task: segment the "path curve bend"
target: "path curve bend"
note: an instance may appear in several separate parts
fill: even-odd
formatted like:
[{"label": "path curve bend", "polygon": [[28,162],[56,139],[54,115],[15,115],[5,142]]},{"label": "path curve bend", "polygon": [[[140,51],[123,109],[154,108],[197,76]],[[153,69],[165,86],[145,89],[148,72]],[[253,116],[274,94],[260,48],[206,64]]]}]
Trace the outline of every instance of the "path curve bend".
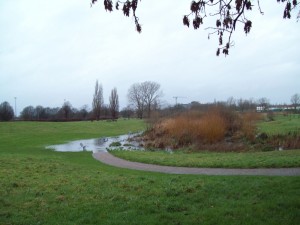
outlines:
[{"label": "path curve bend", "polygon": [[300,168],[269,168],[247,169],[240,169],[218,168],[200,168],[180,167],[164,166],[134,162],[128,161],[114,156],[108,152],[96,152],[98,153],[93,153],[93,157],[97,160],[101,161],[102,163],[117,167],[138,170],[146,171],[157,172],[172,174],[189,174],[212,175],[251,175],[272,176],[300,176]]}]

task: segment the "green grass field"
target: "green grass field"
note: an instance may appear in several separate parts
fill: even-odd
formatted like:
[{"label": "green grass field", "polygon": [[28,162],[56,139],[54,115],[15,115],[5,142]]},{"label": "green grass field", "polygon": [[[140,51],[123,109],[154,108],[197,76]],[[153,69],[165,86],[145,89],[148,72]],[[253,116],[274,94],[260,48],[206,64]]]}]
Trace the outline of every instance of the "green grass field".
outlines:
[{"label": "green grass field", "polygon": [[281,134],[286,134],[289,132],[296,132],[300,133],[300,115],[298,114],[292,114],[284,116],[285,115],[277,114],[274,121],[264,122],[260,122],[257,124],[258,128],[258,132],[264,132],[268,134],[268,135]]},{"label": "green grass field", "polygon": [[180,151],[175,151],[173,154],[165,151],[156,151],[152,152],[148,151],[124,151],[114,150],[109,152],[118,157],[131,161],[162,165],[172,166],[195,167],[222,168],[270,168],[293,167],[300,167],[300,150],[275,151],[265,152],[241,152],[243,153],[235,152],[222,153],[216,152],[210,152],[188,153]]},{"label": "green grass field", "polygon": [[229,176],[171,175],[122,169],[105,165],[93,159],[90,152],[66,153],[45,150],[44,146],[51,144],[57,144],[72,140],[117,135],[140,130],[146,126],[139,120],[126,120],[115,122],[92,122],[52,123],[22,122],[0,123],[0,225],[43,224],[55,225],[94,224],[211,224],[296,224],[300,221],[300,177]]}]

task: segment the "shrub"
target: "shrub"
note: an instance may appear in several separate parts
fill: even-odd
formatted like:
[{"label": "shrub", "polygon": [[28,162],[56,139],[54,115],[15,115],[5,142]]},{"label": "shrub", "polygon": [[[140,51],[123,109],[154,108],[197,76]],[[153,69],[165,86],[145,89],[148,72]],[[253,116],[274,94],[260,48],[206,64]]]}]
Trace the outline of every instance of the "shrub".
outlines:
[{"label": "shrub", "polygon": [[192,110],[167,118],[159,120],[154,124],[151,127],[147,132],[144,138],[145,146],[150,147],[162,148],[169,147],[173,149],[190,146],[189,147],[200,149],[224,150],[222,148],[228,150],[232,149],[237,150],[241,150],[246,146],[242,143],[245,138],[251,141],[255,141],[255,125],[257,120],[262,118],[256,113],[248,113],[240,114],[234,111],[224,107],[216,106],[218,107],[212,107],[205,112]]}]

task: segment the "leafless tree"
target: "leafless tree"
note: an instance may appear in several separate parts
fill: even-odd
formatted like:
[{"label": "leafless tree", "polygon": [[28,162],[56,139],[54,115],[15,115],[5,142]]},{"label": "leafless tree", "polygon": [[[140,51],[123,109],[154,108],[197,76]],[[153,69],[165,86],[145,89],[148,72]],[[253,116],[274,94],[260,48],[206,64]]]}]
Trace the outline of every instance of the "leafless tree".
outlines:
[{"label": "leafless tree", "polygon": [[37,120],[41,120],[46,119],[46,113],[44,107],[40,105],[39,105],[35,107],[35,116]]},{"label": "leafless tree", "polygon": [[146,82],[133,84],[128,91],[128,98],[129,102],[133,105],[136,110],[138,118],[142,119],[145,115],[145,112],[147,117],[150,117],[151,113],[151,111],[154,105],[157,106],[158,101],[162,94],[160,90],[160,86],[158,83],[149,81],[144,81]]},{"label": "leafless tree", "polygon": [[34,120],[35,118],[35,108],[32,106],[28,106],[26,107],[21,111],[20,116],[23,120]]},{"label": "leafless tree", "polygon": [[129,88],[127,96],[130,104],[131,104],[136,111],[137,115],[137,117],[141,119],[143,118],[144,108],[144,98],[141,87],[139,83],[135,83]]},{"label": "leafless tree", "polygon": [[291,102],[294,108],[295,113],[297,110],[297,106],[299,106],[300,104],[300,94],[296,94],[298,93],[294,94],[291,98]]},{"label": "leafless tree", "polygon": [[151,111],[152,106],[155,107],[157,106],[158,100],[162,95],[162,93],[160,90],[160,84],[156,83],[157,82],[146,81],[142,83],[141,82],[141,86],[143,97],[148,118],[150,117]]},{"label": "leafless tree", "polygon": [[116,119],[118,118],[119,108],[119,100],[117,90],[115,87],[113,90],[112,88],[111,94],[109,98],[109,108],[111,113],[112,119]]},{"label": "leafless tree", "polygon": [[235,98],[231,96],[231,97],[228,98],[226,104],[229,108],[234,109],[236,106],[237,101],[238,100],[234,99]]},{"label": "leafless tree", "polygon": [[93,107],[93,111],[95,119],[99,120],[101,116],[103,105],[104,105],[103,92],[102,84],[99,85],[98,81],[97,79],[95,86],[95,90],[93,98],[92,107]]},{"label": "leafless tree", "polygon": [[86,120],[88,116],[89,112],[88,105],[87,104],[83,105],[80,109],[74,109],[75,112],[76,110],[75,116],[74,114],[75,118],[75,119],[80,120]]},{"label": "leafless tree", "polygon": [[[260,6],[260,0],[208,0],[200,0],[196,1],[192,0],[190,7],[190,13],[183,16],[183,24],[189,27],[191,22],[195,30],[203,26],[204,21],[215,21],[215,24],[209,25],[205,29],[209,31],[208,38],[212,35],[217,35],[219,47],[217,49],[216,55],[223,53],[225,56],[229,54],[229,48],[233,46],[232,36],[239,23],[242,27],[246,35],[249,33],[253,25],[251,20],[248,18],[251,10],[256,7],[260,14],[264,14]],[[115,7],[118,11],[120,8],[125,16],[129,17],[131,10],[133,16],[137,32],[141,33],[142,28],[139,22],[139,19],[136,14],[136,10],[138,6],[138,0],[129,0],[123,1],[115,0]],[[277,0],[278,3],[284,3],[283,19],[291,19],[291,12],[299,6],[300,2],[297,0]],[[106,11],[111,12],[113,11],[114,5],[112,0],[104,0],[104,6]],[[97,0],[91,0],[91,6],[97,2]],[[300,17],[300,10],[297,16],[298,21]],[[208,17],[214,18],[213,20],[209,20]]]},{"label": "leafless tree", "polygon": [[247,111],[251,111],[255,110],[256,106],[256,105],[253,99],[248,99],[250,100],[240,98],[240,100],[239,98],[236,102],[238,109],[242,112]]},{"label": "leafless tree", "polygon": [[120,111],[121,116],[124,118],[130,119],[129,118],[133,117],[134,114],[134,110],[130,108],[132,107],[128,106],[124,108]]},{"label": "leafless tree", "polygon": [[263,98],[258,99],[258,105],[262,107],[263,111],[267,110],[270,104],[270,102],[267,98],[263,97]]},{"label": "leafless tree", "polygon": [[70,118],[70,117],[72,113],[73,112],[71,103],[69,101],[65,101],[61,109],[61,111],[63,115],[65,120],[71,119]]}]

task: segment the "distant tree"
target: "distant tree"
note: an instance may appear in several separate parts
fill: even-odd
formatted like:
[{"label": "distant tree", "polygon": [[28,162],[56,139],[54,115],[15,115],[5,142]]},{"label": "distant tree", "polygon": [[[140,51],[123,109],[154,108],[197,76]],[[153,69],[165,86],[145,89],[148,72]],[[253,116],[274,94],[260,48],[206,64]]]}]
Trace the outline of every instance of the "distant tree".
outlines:
[{"label": "distant tree", "polygon": [[236,101],[238,103],[236,103],[239,110],[240,111],[242,112],[247,111],[251,111],[255,110],[256,106],[256,104],[253,99],[248,99],[250,100],[244,99],[240,98],[242,99],[240,99]]},{"label": "distant tree", "polygon": [[131,107],[130,109],[130,106],[128,106],[126,107],[120,111],[120,113],[123,118],[127,118],[128,119],[134,116],[134,111]]},{"label": "distant tree", "polygon": [[270,104],[269,100],[267,98],[263,97],[263,98],[258,99],[258,104],[261,108],[262,106],[262,110],[264,111],[267,110]]},{"label": "distant tree", "polygon": [[109,98],[109,108],[111,113],[112,119],[116,119],[118,118],[119,108],[119,100],[117,90],[115,87],[113,90],[112,88],[111,94]]},{"label": "distant tree", "polygon": [[85,105],[81,107],[78,113],[79,114],[79,118],[83,120],[87,119],[89,113],[88,106],[89,105]]},{"label": "distant tree", "polygon": [[140,84],[143,97],[145,106],[146,108],[147,117],[150,117],[152,106],[154,109],[158,100],[162,95],[162,93],[160,90],[160,84],[150,81],[146,81]]},{"label": "distant tree", "polygon": [[0,121],[9,121],[13,119],[14,117],[14,111],[13,109],[8,102],[4,101],[6,102],[1,103],[0,106]]},{"label": "distant tree", "polygon": [[47,118],[46,112],[43,106],[39,105],[37,106],[36,106],[35,110],[35,114],[36,120],[46,120]]},{"label": "distant tree", "polygon": [[61,111],[65,120],[66,120],[70,119],[71,115],[73,112],[71,103],[69,101],[65,101],[61,109]]},{"label": "distant tree", "polygon": [[237,100],[235,98],[234,100],[234,96],[233,98],[232,96],[228,98],[226,104],[229,108],[233,109],[237,106],[236,105]]},{"label": "distant tree", "polygon": [[101,118],[106,119],[112,118],[111,117],[111,112],[109,106],[110,105],[104,104],[102,108],[102,114]]},{"label": "distant tree", "polygon": [[[189,27],[191,23],[195,30],[203,26],[204,21],[215,22],[204,29],[209,30],[208,38],[212,35],[218,35],[218,46],[216,54],[217,56],[221,53],[225,55],[225,56],[229,54],[229,48],[233,46],[232,35],[237,28],[239,23],[243,28],[244,33],[248,35],[253,26],[252,22],[249,18],[252,8],[256,7],[260,14],[264,14],[260,6],[260,0],[234,0],[236,1],[228,0],[200,0],[196,1],[192,1],[190,7],[190,12],[186,15],[183,16],[183,25]],[[129,17],[131,11],[133,16],[137,32],[141,33],[142,28],[139,22],[139,19],[136,14],[136,10],[138,6],[138,0],[129,0],[123,1],[115,0],[115,7],[118,11],[120,7],[125,16]],[[283,17],[285,19],[290,19],[292,10],[296,9],[300,2],[296,0],[277,0],[278,3],[286,3],[284,8]],[[113,0],[104,0],[104,6],[106,11],[112,12],[114,7]],[[97,2],[97,0],[91,0],[91,6]],[[296,18],[300,19],[300,10]],[[256,6],[252,4],[256,2]]]},{"label": "distant tree", "polygon": [[145,115],[146,113],[146,117],[150,117],[152,109],[153,109],[158,106],[159,98],[161,97],[162,93],[160,90],[160,86],[158,83],[150,81],[146,81],[142,83],[136,83],[132,85],[128,91],[128,98],[129,102],[133,105],[136,110],[138,118],[142,119]]},{"label": "distant tree", "polygon": [[95,119],[99,120],[101,116],[102,109],[104,104],[103,93],[103,89],[101,83],[100,86],[97,79],[95,86],[95,90],[93,98],[92,107],[93,107],[93,111]]},{"label": "distant tree", "polygon": [[291,102],[294,108],[295,113],[297,110],[297,106],[299,106],[300,104],[300,94],[294,94],[291,98]]},{"label": "distant tree", "polygon": [[26,120],[35,120],[35,114],[36,116],[35,108],[32,106],[28,106],[26,107],[21,111],[20,115],[21,119]]},{"label": "distant tree", "polygon": [[61,109],[58,107],[54,108],[46,107],[45,109],[44,107],[45,115],[45,119],[50,120],[54,120],[58,118],[59,117],[59,113]]},{"label": "distant tree", "polygon": [[144,114],[145,103],[144,98],[142,91],[141,86],[139,83],[135,83],[129,88],[127,96],[130,104],[131,104],[136,111],[137,115],[138,118],[142,119]]}]

